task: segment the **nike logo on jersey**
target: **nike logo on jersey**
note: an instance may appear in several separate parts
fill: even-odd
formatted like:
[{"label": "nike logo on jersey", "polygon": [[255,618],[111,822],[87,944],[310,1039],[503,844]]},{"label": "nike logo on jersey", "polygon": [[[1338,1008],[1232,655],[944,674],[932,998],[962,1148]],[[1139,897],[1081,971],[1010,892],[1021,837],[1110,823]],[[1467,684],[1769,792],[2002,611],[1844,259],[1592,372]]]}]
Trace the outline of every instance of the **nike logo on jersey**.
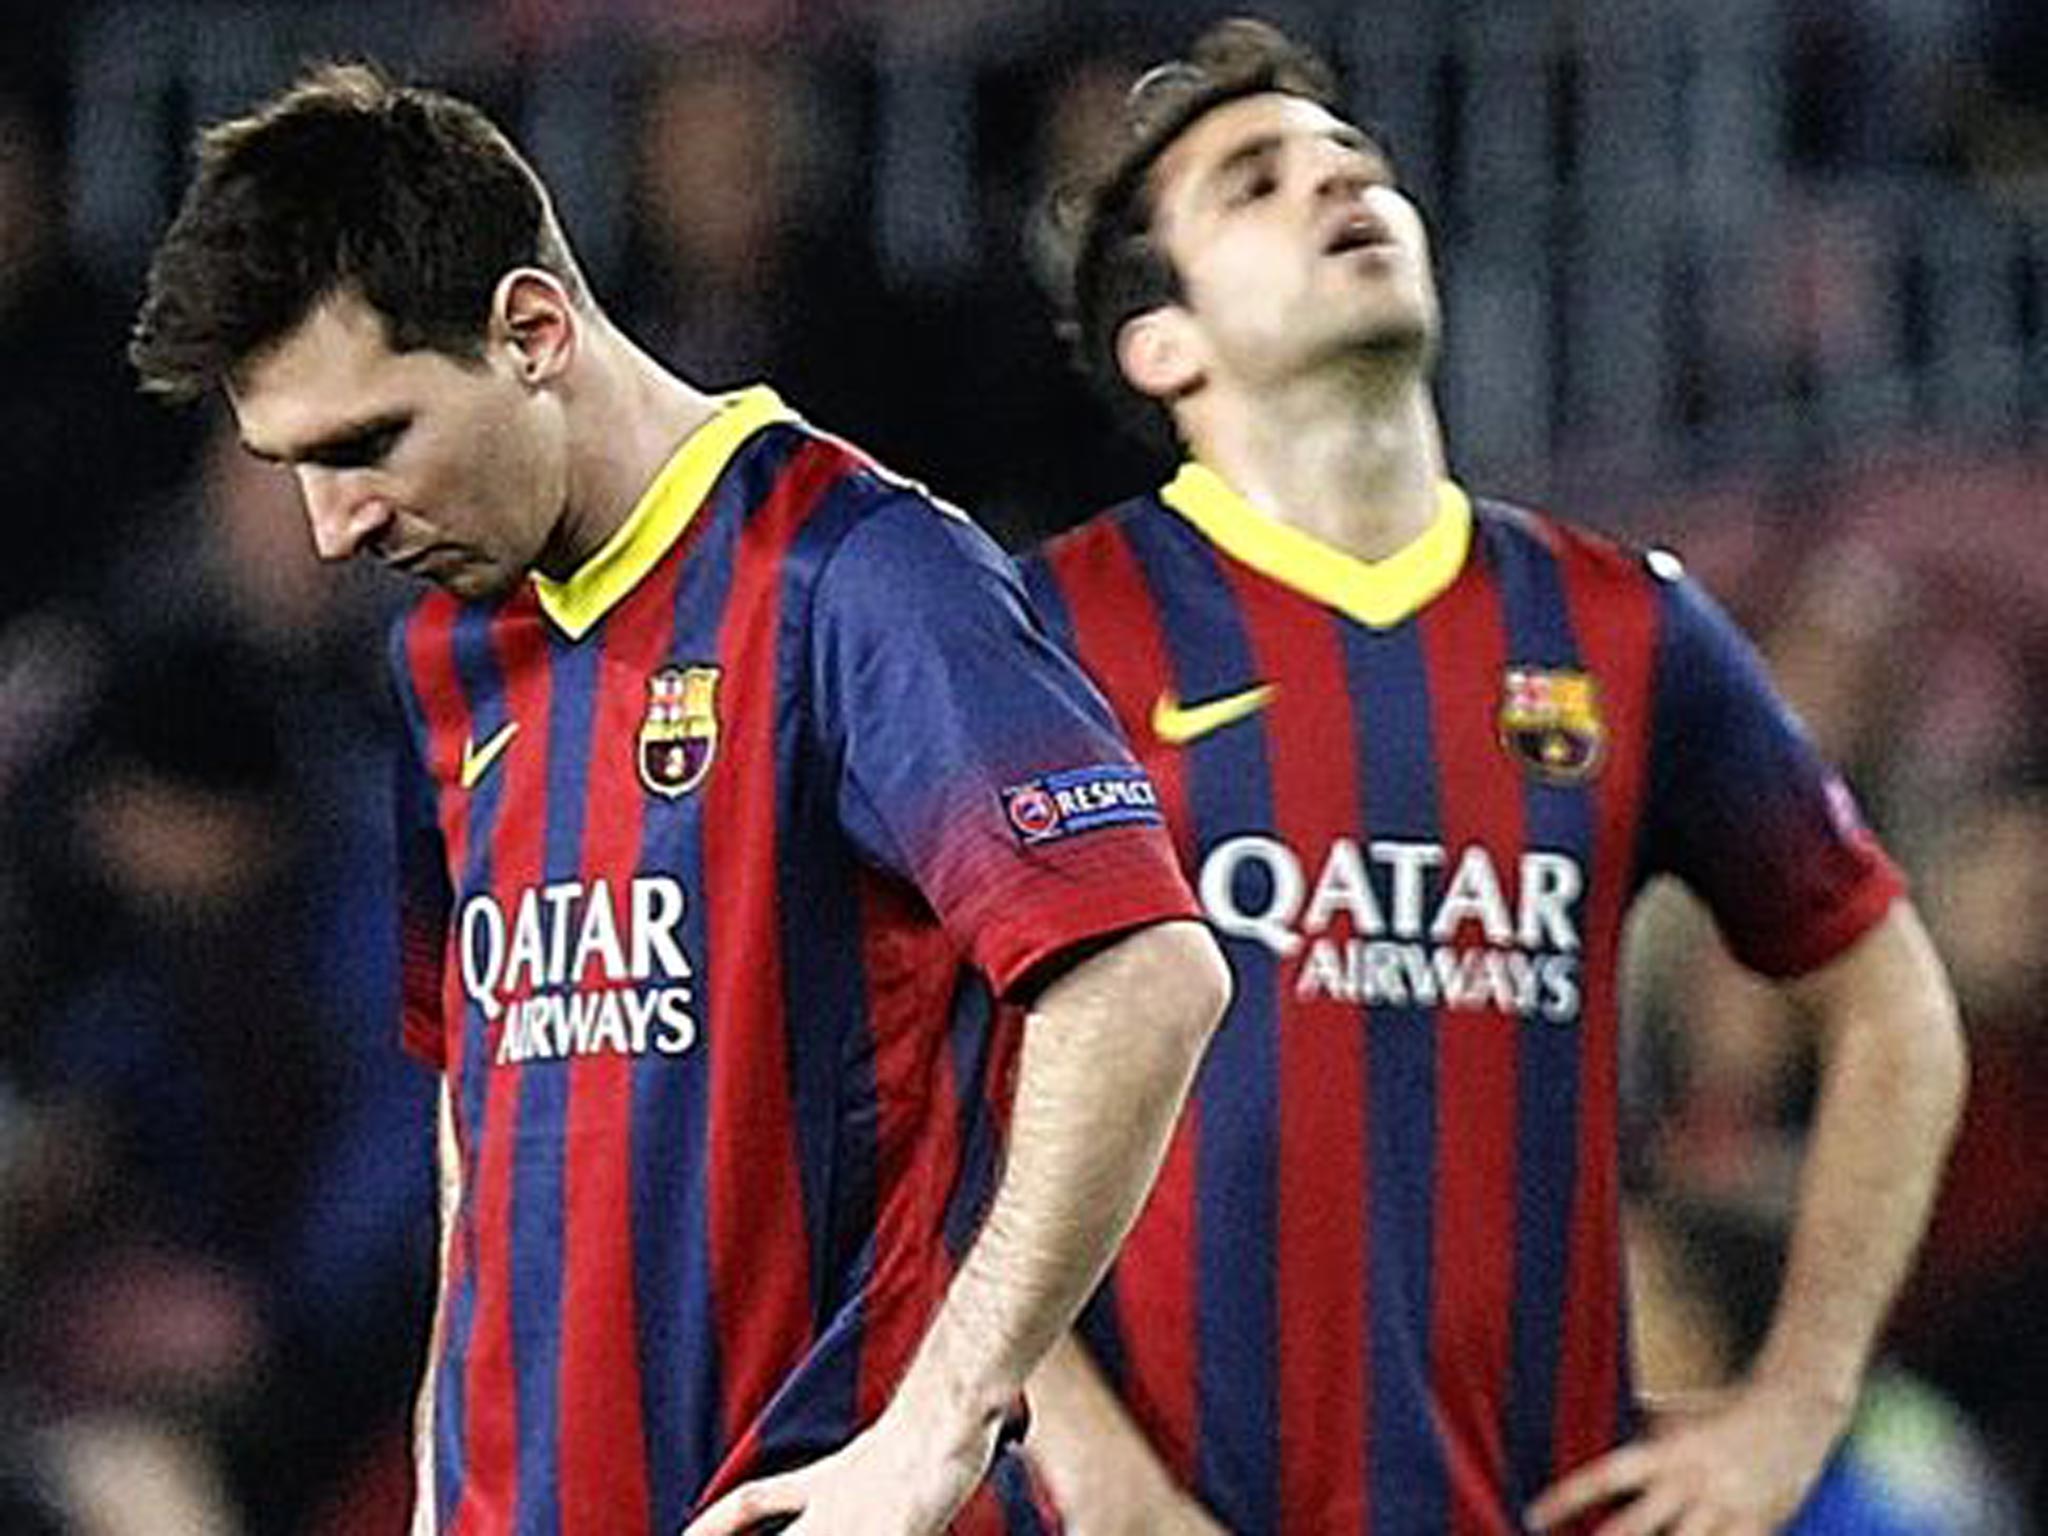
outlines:
[{"label": "nike logo on jersey", "polygon": [[1150,721],[1153,734],[1163,743],[1175,746],[1185,745],[1259,711],[1271,700],[1274,690],[1271,684],[1260,684],[1234,693],[1183,707],[1169,690],[1156,700]]},{"label": "nike logo on jersey", "polygon": [[518,722],[508,722],[492,735],[479,747],[469,738],[465,737],[460,766],[460,785],[465,790],[473,789],[507,749],[518,729]]}]

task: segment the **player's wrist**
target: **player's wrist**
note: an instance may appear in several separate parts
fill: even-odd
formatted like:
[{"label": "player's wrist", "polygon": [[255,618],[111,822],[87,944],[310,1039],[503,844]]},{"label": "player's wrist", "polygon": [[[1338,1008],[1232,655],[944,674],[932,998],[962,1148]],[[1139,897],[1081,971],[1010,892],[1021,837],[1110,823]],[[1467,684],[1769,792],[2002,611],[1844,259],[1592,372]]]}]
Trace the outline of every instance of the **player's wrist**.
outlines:
[{"label": "player's wrist", "polygon": [[883,1421],[930,1439],[935,1449],[991,1456],[1013,1408],[1020,1399],[1015,1391],[1004,1391],[1002,1382],[951,1358],[942,1338],[936,1334],[928,1339],[884,1411]]},{"label": "player's wrist", "polygon": [[1776,1410],[1785,1422],[1834,1440],[1847,1430],[1860,1396],[1861,1370],[1827,1369],[1808,1363],[1764,1361],[1758,1362],[1746,1385],[1746,1395]]}]

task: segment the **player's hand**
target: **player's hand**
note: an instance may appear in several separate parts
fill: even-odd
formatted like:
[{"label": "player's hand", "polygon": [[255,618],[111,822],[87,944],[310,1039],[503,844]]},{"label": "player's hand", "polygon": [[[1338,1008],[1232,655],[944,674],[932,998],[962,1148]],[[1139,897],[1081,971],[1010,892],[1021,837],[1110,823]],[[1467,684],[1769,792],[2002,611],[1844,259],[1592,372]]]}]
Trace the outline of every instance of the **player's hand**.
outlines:
[{"label": "player's hand", "polygon": [[682,1536],[738,1536],[756,1530],[786,1531],[791,1536],[930,1536],[943,1531],[986,1473],[1001,1424],[947,1434],[936,1426],[908,1424],[902,1415],[889,1412],[835,1453],[805,1467],[744,1484],[721,1499],[688,1526]]},{"label": "player's hand", "polygon": [[1844,1411],[1779,1385],[1753,1382],[1716,1399],[1652,1406],[1651,1434],[1578,1468],[1543,1493],[1527,1510],[1534,1530],[1552,1530],[1602,1506],[1616,1505],[1593,1536],[1647,1536],[1658,1531],[1687,1536],[1761,1536],[1777,1530],[1800,1508],[1847,1422]]}]

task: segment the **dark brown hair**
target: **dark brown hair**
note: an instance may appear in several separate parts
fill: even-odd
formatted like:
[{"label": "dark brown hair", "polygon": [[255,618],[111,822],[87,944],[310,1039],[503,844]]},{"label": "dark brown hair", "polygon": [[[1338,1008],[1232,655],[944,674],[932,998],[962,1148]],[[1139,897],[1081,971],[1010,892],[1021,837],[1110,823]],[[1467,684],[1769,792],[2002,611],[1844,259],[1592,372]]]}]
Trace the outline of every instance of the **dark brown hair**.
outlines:
[{"label": "dark brown hair", "polygon": [[1273,92],[1303,97],[1336,111],[1340,109],[1336,76],[1326,62],[1267,23],[1246,17],[1218,22],[1198,38],[1185,57],[1148,70],[1131,89],[1126,108],[1126,139],[1086,183],[1056,188],[1041,227],[1048,233],[1049,277],[1060,312],[1060,328],[1081,371],[1149,437],[1172,427],[1164,408],[1130,386],[1116,357],[1117,337],[1128,320],[1183,296],[1180,277],[1153,238],[1152,170],[1162,155],[1194,124],[1221,105],[1252,95]]},{"label": "dark brown hair", "polygon": [[466,361],[480,357],[493,294],[504,273],[529,265],[556,275],[580,301],[585,290],[540,178],[480,109],[446,94],[394,83],[369,64],[319,66],[249,114],[210,128],[200,137],[197,170],[178,213],[155,252],[129,354],[145,390],[177,401],[201,396],[290,332],[327,297],[353,291],[382,315],[394,350],[432,349]]}]

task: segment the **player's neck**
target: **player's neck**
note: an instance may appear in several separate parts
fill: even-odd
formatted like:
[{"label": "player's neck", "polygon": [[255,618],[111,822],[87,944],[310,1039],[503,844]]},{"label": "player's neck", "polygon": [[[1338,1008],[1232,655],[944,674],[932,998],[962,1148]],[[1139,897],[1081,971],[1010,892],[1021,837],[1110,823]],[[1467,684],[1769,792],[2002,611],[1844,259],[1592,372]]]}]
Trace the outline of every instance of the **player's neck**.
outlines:
[{"label": "player's neck", "polygon": [[585,329],[576,380],[564,397],[570,448],[564,512],[540,567],[559,580],[571,575],[613,536],[682,441],[716,414],[720,402],[669,372],[610,324],[602,321]]},{"label": "player's neck", "polygon": [[1445,474],[1441,433],[1425,380],[1418,377],[1407,385],[1361,401],[1357,391],[1307,388],[1291,392],[1266,392],[1249,409],[1218,409],[1190,426],[1195,457],[1215,471],[1257,510],[1364,561],[1384,560],[1426,532],[1438,512],[1437,486]]}]

